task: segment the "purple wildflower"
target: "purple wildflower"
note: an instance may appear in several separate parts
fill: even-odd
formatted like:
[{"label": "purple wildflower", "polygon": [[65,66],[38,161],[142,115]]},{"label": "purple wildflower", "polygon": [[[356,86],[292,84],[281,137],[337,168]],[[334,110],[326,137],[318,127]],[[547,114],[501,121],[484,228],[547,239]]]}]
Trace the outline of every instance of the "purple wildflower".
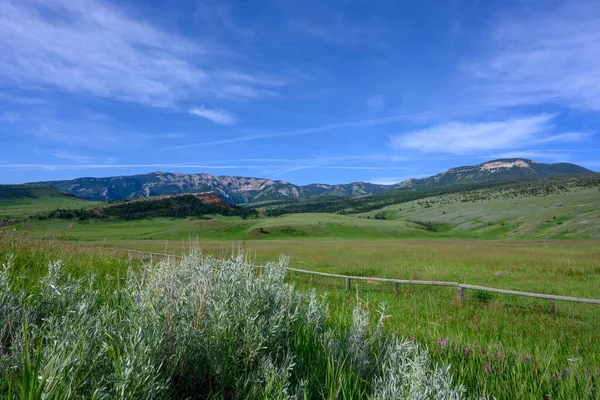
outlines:
[{"label": "purple wildflower", "polygon": [[414,342],[415,341],[414,337],[410,337],[409,340],[410,342]]},{"label": "purple wildflower", "polygon": [[489,373],[491,370],[491,366],[489,365],[484,365],[484,372]]},{"label": "purple wildflower", "polygon": [[463,355],[469,356],[471,352],[468,348],[465,348],[463,352],[465,354]]},{"label": "purple wildflower", "polygon": [[566,368],[564,372],[567,374],[571,374],[569,373],[571,372],[569,368]]},{"label": "purple wildflower", "polygon": [[557,380],[557,376],[555,375],[553,375],[552,378],[553,381],[556,381]]},{"label": "purple wildflower", "polygon": [[519,356],[520,357],[523,362],[525,357],[525,356],[522,352]]},{"label": "purple wildflower", "polygon": [[447,337],[443,339],[443,340],[438,337],[437,339],[437,343],[439,347],[443,348],[447,346],[448,340],[449,338]]},{"label": "purple wildflower", "polygon": [[501,360],[503,360],[504,357],[502,353],[499,353],[498,355],[498,359]]}]

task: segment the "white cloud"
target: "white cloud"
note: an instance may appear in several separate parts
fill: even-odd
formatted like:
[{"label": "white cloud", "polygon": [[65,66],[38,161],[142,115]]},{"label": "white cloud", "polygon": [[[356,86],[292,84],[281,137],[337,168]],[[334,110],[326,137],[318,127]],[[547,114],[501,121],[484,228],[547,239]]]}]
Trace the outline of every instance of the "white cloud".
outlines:
[{"label": "white cloud", "polygon": [[250,98],[273,94],[265,88],[280,85],[281,81],[231,69],[226,51],[200,39],[193,42],[166,32],[119,9],[108,3],[95,0],[4,0],[1,7],[0,22],[0,50],[3,61],[0,65],[0,82],[30,89],[47,88],[157,106],[171,106],[192,96],[225,97],[235,99]]},{"label": "white cloud", "polygon": [[244,136],[230,138],[204,142],[195,143],[191,143],[163,148],[163,150],[172,150],[220,145],[265,139],[289,137],[294,136],[315,134],[330,131],[347,128],[367,127],[390,124],[404,120],[418,118],[427,116],[442,115],[447,112],[454,110],[463,109],[466,107],[460,106],[450,108],[432,111],[426,111],[418,113],[405,114],[382,118],[366,120],[346,122],[303,129],[286,132],[274,133],[268,133]]},{"label": "white cloud", "polygon": [[225,111],[217,109],[209,109],[202,107],[197,107],[189,110],[190,114],[204,118],[205,118],[217,124],[230,125],[234,124],[236,122],[235,118]]},{"label": "white cloud", "polygon": [[393,177],[382,177],[376,178],[369,180],[370,183],[382,185],[394,185],[411,178],[412,177],[406,176],[402,176],[400,177],[397,176]]},{"label": "white cloud", "polygon": [[474,123],[451,122],[416,131],[394,135],[390,139],[390,146],[396,149],[412,149],[430,153],[468,154],[484,151],[519,149],[530,145],[551,142],[568,142],[582,139],[588,135],[577,133],[568,133],[549,135],[548,132],[553,128],[551,122],[553,116],[548,114],[542,114],[536,116],[488,122]]},{"label": "white cloud", "polygon": [[526,10],[517,18],[505,18],[498,20],[486,48],[486,56],[472,64],[466,69],[477,79],[480,91],[506,105],[536,104],[548,102],[557,102],[572,107],[591,110],[600,110],[600,2],[589,0],[564,1],[559,7],[553,9],[544,5],[543,11],[532,13]]}]

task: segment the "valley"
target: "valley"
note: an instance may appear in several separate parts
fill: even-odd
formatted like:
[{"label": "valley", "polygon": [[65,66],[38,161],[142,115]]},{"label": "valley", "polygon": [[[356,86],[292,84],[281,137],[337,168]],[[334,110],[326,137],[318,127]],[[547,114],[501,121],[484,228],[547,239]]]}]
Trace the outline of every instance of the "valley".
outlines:
[{"label": "valley", "polygon": [[[532,177],[532,162],[509,160],[453,169],[447,173],[361,193],[366,185],[341,195],[328,189],[324,194],[293,199],[270,186],[264,196],[249,186],[250,197],[239,191],[226,197],[218,189],[209,193],[162,193],[157,196],[138,195],[139,191],[119,192],[124,199],[83,200],[44,184],[31,191],[29,185],[0,186],[0,261],[6,264],[10,258],[21,277],[14,282],[27,288],[35,283],[53,259],[61,258],[68,273],[81,278],[97,274],[102,290],[123,284],[135,266],[159,262],[160,257],[128,252],[122,249],[177,255],[198,251],[204,256],[226,261],[238,255],[253,265],[276,265],[282,254],[288,257],[290,268],[354,276],[459,282],[505,289],[597,299],[600,288],[600,173],[563,174],[560,165],[553,176],[551,164]],[[314,292],[326,299],[330,326],[346,330],[358,303],[370,312],[371,323],[377,324],[378,310],[386,303],[385,331],[423,343],[433,361],[453,365],[452,383],[464,386],[469,394],[487,392],[498,398],[536,398],[545,393],[563,399],[588,395],[590,385],[598,385],[600,378],[585,371],[600,371],[600,306],[562,302],[550,307],[548,301],[467,290],[463,306],[457,304],[455,288],[405,285],[396,293],[392,284],[355,280],[348,292],[340,280],[323,277],[314,278],[288,270],[285,280],[302,293]],[[156,191],[168,192],[174,189],[169,185]],[[482,375],[490,367],[495,374]],[[483,175],[474,177],[474,168]]]}]

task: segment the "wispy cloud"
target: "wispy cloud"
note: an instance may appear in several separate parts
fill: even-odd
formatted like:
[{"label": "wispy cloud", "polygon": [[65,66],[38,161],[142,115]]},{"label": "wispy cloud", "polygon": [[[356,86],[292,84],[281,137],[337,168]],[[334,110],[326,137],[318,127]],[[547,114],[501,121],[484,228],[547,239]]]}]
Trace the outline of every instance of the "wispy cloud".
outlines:
[{"label": "wispy cloud", "polygon": [[204,118],[218,124],[231,125],[235,123],[236,119],[226,111],[218,109],[210,109],[203,107],[196,107],[189,110],[190,114]]},{"label": "wispy cloud", "polygon": [[482,59],[474,62],[466,68],[472,76],[477,79],[481,91],[508,105],[533,104],[548,102],[557,102],[572,107],[591,110],[600,110],[600,28],[600,3],[592,0],[576,0],[561,2],[554,10],[550,4],[541,11],[532,12],[528,10],[517,17],[506,17],[498,20],[486,48],[490,49]]},{"label": "wispy cloud", "polygon": [[89,163],[93,161],[95,159],[92,157],[73,154],[60,150],[56,150],[50,153],[55,157],[57,158],[64,159],[81,164]]},{"label": "wispy cloud", "polygon": [[[16,163],[14,164],[0,164],[0,169],[29,170],[48,170],[52,171],[67,170],[96,170],[119,169],[158,168],[168,168],[174,170],[184,169],[207,170],[240,170],[247,169],[264,171],[269,170],[274,171],[282,168],[282,165],[255,165],[247,164],[225,165],[196,164],[162,163],[118,164],[46,164],[24,163]],[[357,170],[404,170],[408,168],[404,167],[382,166],[365,166],[361,165],[353,166],[346,165],[338,166],[330,165],[328,166],[300,166],[296,168],[291,168],[285,171],[285,173],[297,170],[313,168],[326,169]],[[275,173],[276,177],[284,173]]]},{"label": "wispy cloud", "polygon": [[[12,93],[0,93],[0,102],[8,103],[12,104],[21,105],[39,105],[47,103],[47,100],[31,96],[25,96],[19,95]],[[1,27],[1,21],[0,24]]]},{"label": "wispy cloud", "polygon": [[257,97],[272,93],[268,88],[275,85],[272,79],[261,79],[259,75],[232,69],[225,50],[214,44],[197,39],[193,42],[165,31],[124,12],[112,4],[95,0],[52,0],[5,0],[2,4],[2,13],[0,17],[0,51],[3,55],[3,61],[0,65],[0,83],[15,84],[28,89],[47,88],[157,106],[169,106],[191,97],[223,97],[236,99]]},{"label": "wispy cloud", "polygon": [[113,169],[125,169],[148,168],[162,168],[185,169],[241,169],[245,168],[252,169],[257,169],[264,168],[263,166],[247,165],[215,165],[193,164],[163,163],[151,163],[129,164],[45,164],[21,163],[19,164],[0,164],[0,168],[7,169],[22,169],[45,170],[90,170]]},{"label": "wispy cloud", "polygon": [[368,127],[395,123],[403,120],[438,115],[442,115],[449,111],[453,111],[473,107],[471,106],[461,106],[443,109],[399,115],[376,119],[346,122],[285,132],[257,134],[203,142],[186,144],[168,147],[162,150],[173,150],[221,145],[265,139],[290,137],[295,136],[315,134],[330,131],[347,128]]},{"label": "wispy cloud", "polygon": [[569,142],[582,139],[588,135],[580,133],[562,133],[552,135],[548,133],[553,129],[551,122],[554,116],[547,113],[535,116],[497,121],[474,123],[451,122],[411,132],[403,133],[391,136],[390,141],[391,147],[397,149],[411,149],[429,153],[469,154],[484,151],[518,149],[536,144],[552,142]]},{"label": "wispy cloud", "polygon": [[370,179],[368,182],[381,185],[394,185],[409,179],[420,178],[424,177],[427,175],[422,175],[410,176],[406,175],[404,176],[382,177]]}]

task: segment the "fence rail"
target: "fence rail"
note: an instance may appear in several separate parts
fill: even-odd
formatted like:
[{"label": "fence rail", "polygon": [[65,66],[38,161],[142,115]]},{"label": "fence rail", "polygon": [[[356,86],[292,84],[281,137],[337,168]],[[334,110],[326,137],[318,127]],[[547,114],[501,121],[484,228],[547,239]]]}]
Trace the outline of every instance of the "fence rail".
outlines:
[{"label": "fence rail", "polygon": [[[487,287],[456,282],[438,281],[412,280],[405,280],[389,278],[367,277],[343,275],[291,268],[286,269],[293,272],[306,274],[310,274],[312,279],[317,276],[345,279],[346,290],[350,290],[351,280],[356,280],[372,282],[379,282],[394,283],[395,295],[398,295],[398,285],[420,285],[439,286],[456,287],[457,291],[457,303],[462,304],[464,300],[464,290],[466,289],[510,295],[546,299],[550,301],[550,309],[554,311],[554,300],[600,305],[600,299],[580,298],[576,297],[536,293],[502,289]],[[108,247],[113,250],[162,257],[167,257],[182,258],[184,257],[171,254],[159,253]]]}]

